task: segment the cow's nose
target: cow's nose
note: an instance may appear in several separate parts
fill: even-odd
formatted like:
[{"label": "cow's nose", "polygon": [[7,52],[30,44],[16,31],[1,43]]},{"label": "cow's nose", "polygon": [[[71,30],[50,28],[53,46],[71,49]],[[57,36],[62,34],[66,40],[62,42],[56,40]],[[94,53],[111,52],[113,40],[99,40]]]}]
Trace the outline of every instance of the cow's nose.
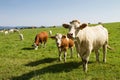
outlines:
[{"label": "cow's nose", "polygon": [[57,41],[57,46],[59,46],[59,43]]},{"label": "cow's nose", "polygon": [[73,33],[70,33],[70,36],[73,36]]}]

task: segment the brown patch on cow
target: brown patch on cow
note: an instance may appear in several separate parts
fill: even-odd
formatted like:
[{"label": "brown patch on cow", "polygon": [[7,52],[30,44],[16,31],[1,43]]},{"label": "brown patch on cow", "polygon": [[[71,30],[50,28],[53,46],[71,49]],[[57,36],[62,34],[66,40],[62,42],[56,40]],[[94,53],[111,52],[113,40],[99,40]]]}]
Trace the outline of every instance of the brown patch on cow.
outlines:
[{"label": "brown patch on cow", "polygon": [[73,40],[68,38],[68,40],[65,35],[63,35],[61,41],[61,48],[64,50],[68,50],[66,49],[70,48],[74,46],[74,41]]},{"label": "brown patch on cow", "polygon": [[74,46],[74,41],[71,39],[69,39],[69,48]]},{"label": "brown patch on cow", "polygon": [[61,48],[64,52],[65,51],[68,49],[69,44],[67,39],[66,38],[62,38],[61,43]]},{"label": "brown patch on cow", "polygon": [[65,28],[69,28],[70,25],[68,24],[63,24],[62,26]]}]

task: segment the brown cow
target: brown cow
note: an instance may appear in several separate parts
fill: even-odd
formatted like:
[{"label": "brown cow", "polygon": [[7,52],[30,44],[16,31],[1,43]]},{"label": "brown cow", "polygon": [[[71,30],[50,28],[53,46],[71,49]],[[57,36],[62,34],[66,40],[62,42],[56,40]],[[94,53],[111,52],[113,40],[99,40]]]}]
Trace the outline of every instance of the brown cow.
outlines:
[{"label": "brown cow", "polygon": [[34,45],[33,45],[35,50],[37,50],[40,43],[42,44],[43,42],[44,44],[43,48],[44,47],[46,46],[46,43],[48,39],[48,33],[44,31],[42,32],[40,32],[40,33],[36,35],[34,43]]},{"label": "brown cow", "polygon": [[64,52],[64,62],[66,62],[67,49],[69,48],[71,52],[71,56],[72,58],[73,51],[74,41],[72,39],[66,38],[68,37],[59,33],[58,32],[55,36],[51,36],[51,38],[56,40],[56,44],[58,48],[59,54],[59,60],[61,61],[62,60],[61,55],[62,52]]}]

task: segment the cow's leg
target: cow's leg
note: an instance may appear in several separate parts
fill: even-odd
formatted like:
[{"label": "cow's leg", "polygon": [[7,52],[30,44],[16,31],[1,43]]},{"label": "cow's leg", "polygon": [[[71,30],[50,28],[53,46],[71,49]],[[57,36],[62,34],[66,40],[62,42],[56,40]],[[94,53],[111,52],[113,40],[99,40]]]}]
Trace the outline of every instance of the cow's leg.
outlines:
[{"label": "cow's leg", "polygon": [[89,59],[89,58],[91,51],[92,50],[87,50],[84,54],[83,52],[82,59],[83,65],[83,69],[86,73],[87,71],[87,67]]},{"label": "cow's leg", "polygon": [[59,51],[59,61],[62,61],[61,51],[60,53]]},{"label": "cow's leg", "polygon": [[82,59],[83,65],[83,71],[86,72],[87,72],[87,69],[88,59]]},{"label": "cow's leg", "polygon": [[107,44],[106,44],[104,45],[103,46],[103,62],[106,62],[106,58],[107,50]]},{"label": "cow's leg", "polygon": [[99,62],[99,50],[95,50],[96,57],[96,61]]},{"label": "cow's leg", "polygon": [[66,62],[67,51],[64,51],[64,62]]},{"label": "cow's leg", "polygon": [[71,46],[70,50],[70,54],[71,52],[70,57],[73,58],[73,48]]},{"label": "cow's leg", "polygon": [[59,54],[59,61],[62,61],[62,58],[61,53],[62,53],[60,48],[58,48]]},{"label": "cow's leg", "polygon": [[43,49],[44,48],[46,47],[46,41],[44,41]]},{"label": "cow's leg", "polygon": [[43,46],[42,41],[40,41],[40,48]]},{"label": "cow's leg", "polygon": [[77,57],[80,57],[79,52],[79,46],[77,41],[75,41],[75,45],[77,53]]}]

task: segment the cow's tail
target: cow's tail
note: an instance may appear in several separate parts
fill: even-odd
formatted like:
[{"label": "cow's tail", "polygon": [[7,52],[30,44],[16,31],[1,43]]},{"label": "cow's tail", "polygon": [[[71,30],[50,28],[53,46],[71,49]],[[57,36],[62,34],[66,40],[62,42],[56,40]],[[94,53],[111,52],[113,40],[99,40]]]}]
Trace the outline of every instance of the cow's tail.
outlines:
[{"label": "cow's tail", "polygon": [[107,48],[110,50],[115,50],[113,48],[108,45],[107,44]]}]

